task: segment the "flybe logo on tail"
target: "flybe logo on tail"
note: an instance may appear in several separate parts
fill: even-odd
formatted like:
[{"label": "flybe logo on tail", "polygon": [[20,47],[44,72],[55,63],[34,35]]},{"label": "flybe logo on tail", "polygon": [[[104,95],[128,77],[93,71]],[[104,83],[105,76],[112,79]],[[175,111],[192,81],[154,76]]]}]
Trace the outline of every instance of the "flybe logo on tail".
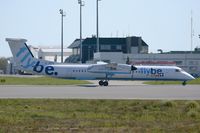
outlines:
[{"label": "flybe logo on tail", "polygon": [[[20,48],[16,55],[17,58],[19,59],[20,63],[23,63],[23,67],[22,65],[23,68],[28,68],[34,66],[36,62],[31,59],[33,58],[31,54],[27,48],[28,47],[23,46],[25,47]],[[20,58],[21,55],[22,58]],[[24,53],[26,54],[23,54]]]},{"label": "flybe logo on tail", "polygon": [[54,67],[52,66],[46,66],[42,65],[42,63],[38,60],[34,58],[33,57],[30,52],[28,48],[25,46],[21,48],[20,48],[16,55],[16,56],[18,60],[22,65],[23,68],[27,69],[32,68],[30,69],[38,73],[42,73],[43,72],[44,74],[51,75],[57,75],[58,73],[54,71]]}]

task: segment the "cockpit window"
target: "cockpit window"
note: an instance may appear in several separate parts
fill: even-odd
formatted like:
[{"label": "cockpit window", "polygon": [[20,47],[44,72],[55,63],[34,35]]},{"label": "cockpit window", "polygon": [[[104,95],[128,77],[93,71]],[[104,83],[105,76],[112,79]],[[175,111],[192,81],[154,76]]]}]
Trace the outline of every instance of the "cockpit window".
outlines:
[{"label": "cockpit window", "polygon": [[175,69],[175,72],[180,72],[180,69]]}]

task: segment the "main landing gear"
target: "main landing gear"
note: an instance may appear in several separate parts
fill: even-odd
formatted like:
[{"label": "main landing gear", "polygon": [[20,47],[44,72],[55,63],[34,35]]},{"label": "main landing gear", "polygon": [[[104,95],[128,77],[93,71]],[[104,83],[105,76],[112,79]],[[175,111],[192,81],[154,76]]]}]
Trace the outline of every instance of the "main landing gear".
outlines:
[{"label": "main landing gear", "polygon": [[99,83],[100,86],[108,86],[108,81],[106,80],[102,81],[104,80],[100,80]]}]

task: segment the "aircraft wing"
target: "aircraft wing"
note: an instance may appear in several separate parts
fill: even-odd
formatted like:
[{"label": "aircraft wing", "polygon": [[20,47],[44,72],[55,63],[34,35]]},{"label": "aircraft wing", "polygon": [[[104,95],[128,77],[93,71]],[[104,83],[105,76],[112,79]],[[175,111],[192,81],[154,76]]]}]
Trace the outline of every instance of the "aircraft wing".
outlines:
[{"label": "aircraft wing", "polygon": [[124,64],[110,63],[108,64],[96,64],[92,65],[89,67],[88,68],[88,72],[95,73],[99,73],[114,74],[130,74],[133,66]]}]

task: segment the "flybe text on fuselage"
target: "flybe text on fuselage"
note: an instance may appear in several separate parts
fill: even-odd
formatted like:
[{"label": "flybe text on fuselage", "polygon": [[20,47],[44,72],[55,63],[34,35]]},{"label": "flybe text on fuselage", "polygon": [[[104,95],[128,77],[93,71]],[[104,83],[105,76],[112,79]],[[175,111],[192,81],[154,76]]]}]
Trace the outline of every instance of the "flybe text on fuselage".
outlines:
[{"label": "flybe text on fuselage", "polygon": [[54,67],[52,66],[44,66],[40,64],[40,61],[38,61],[34,67],[33,70],[34,71],[38,73],[42,73],[44,69],[45,74],[50,75],[57,75],[58,73],[54,71]]},{"label": "flybe text on fuselage", "polygon": [[148,75],[162,76],[164,76],[164,74],[162,70],[162,69],[148,68],[140,68],[140,73]]}]

